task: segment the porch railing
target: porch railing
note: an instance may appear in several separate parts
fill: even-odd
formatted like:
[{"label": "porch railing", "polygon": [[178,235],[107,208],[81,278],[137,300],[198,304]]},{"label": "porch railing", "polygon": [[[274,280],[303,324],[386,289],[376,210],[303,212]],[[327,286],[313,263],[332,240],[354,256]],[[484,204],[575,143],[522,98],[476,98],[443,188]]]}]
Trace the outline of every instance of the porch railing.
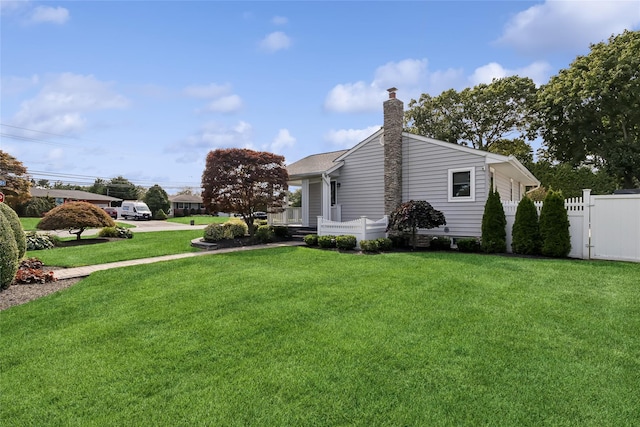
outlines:
[{"label": "porch railing", "polygon": [[302,224],[302,207],[287,207],[284,211],[277,213],[268,213],[268,220],[270,224],[277,225],[298,224]]}]

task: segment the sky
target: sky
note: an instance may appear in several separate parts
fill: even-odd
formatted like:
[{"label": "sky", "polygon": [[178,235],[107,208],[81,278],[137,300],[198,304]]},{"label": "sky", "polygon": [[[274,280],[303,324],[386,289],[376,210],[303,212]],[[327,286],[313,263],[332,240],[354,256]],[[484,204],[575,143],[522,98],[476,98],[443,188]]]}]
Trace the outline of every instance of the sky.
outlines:
[{"label": "sky", "polygon": [[435,96],[451,88],[459,90],[510,75],[529,77],[540,86],[579,56],[588,54],[590,44],[605,41],[612,35],[640,28],[640,0],[607,1],[283,1],[16,1],[0,0],[0,149],[19,159],[33,178],[84,185],[121,176],[140,186],[161,185],[170,195],[186,188],[199,191],[207,153],[218,148],[247,148],[284,155],[287,165],[309,155],[353,147],[382,126],[382,104],[388,97],[387,88],[398,87],[397,97],[407,105],[425,92]]}]

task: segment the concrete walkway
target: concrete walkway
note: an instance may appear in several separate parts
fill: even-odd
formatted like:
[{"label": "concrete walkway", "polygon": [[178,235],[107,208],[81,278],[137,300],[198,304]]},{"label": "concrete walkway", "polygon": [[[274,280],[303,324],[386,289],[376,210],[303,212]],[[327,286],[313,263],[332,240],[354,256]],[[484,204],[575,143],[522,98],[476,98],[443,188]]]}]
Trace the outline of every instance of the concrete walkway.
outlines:
[{"label": "concrete walkway", "polygon": [[74,278],[85,277],[96,271],[139,265],[185,258],[244,251],[278,247],[301,246],[305,243],[301,241],[288,241],[284,242],[220,249],[208,251],[183,253],[179,254],[139,259],[117,262],[87,266],[62,269],[53,271],[57,280]]}]

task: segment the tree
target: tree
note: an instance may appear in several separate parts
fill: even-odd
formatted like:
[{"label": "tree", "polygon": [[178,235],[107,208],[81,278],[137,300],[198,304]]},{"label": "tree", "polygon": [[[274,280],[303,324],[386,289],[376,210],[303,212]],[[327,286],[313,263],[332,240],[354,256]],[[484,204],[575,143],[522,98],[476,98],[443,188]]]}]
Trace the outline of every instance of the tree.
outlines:
[{"label": "tree", "polygon": [[168,196],[166,192],[163,188],[156,184],[147,190],[144,199],[145,202],[151,211],[154,217],[155,218],[159,211],[168,212],[171,206]]},{"label": "tree", "polygon": [[98,178],[96,178],[94,182],[91,186],[88,187],[86,191],[96,194],[107,195],[107,187],[108,183],[104,179]]},{"label": "tree", "polygon": [[592,194],[610,194],[617,188],[616,179],[604,170],[594,170],[588,166],[574,167],[567,163],[553,164],[546,160],[539,160],[538,162],[528,165],[529,170],[540,180],[542,186],[562,191],[564,197],[580,197],[582,194],[582,190],[587,188],[592,190]]},{"label": "tree", "polygon": [[113,197],[119,198],[125,200],[138,200],[139,196],[139,192],[137,187],[131,182],[122,176],[117,176],[119,177],[112,178],[106,186],[107,191],[106,195]]},{"label": "tree", "polygon": [[37,225],[37,228],[43,230],[55,230],[68,229],[70,234],[75,234],[77,240],[81,240],[81,235],[85,229],[90,228],[115,227],[115,222],[106,212],[95,205],[87,202],[70,202],[58,206],[47,213]]},{"label": "tree", "polygon": [[0,149],[0,179],[7,182],[1,189],[5,196],[5,203],[15,209],[18,205],[27,201],[30,197],[29,191],[31,184],[27,171],[23,164],[14,157]]},{"label": "tree", "polygon": [[483,251],[489,253],[501,253],[506,252],[506,218],[498,190],[491,190],[486,202],[482,222],[481,231],[482,235],[481,240],[481,246]]},{"label": "tree", "polygon": [[217,149],[208,153],[202,179],[203,192],[202,197],[204,205],[209,212],[216,212],[221,211],[239,213],[247,225],[250,236],[254,236],[254,212],[268,210],[272,211],[282,210],[288,187],[287,183],[288,177],[284,157],[268,152],[259,152],[247,149]]},{"label": "tree", "polygon": [[416,246],[416,236],[418,228],[427,229],[435,228],[442,225],[446,225],[446,220],[443,213],[433,208],[431,204],[423,200],[412,200],[403,203],[390,214],[388,222],[387,231],[411,232],[412,244],[414,251]]},{"label": "tree", "polygon": [[554,159],[576,166],[589,162],[598,167],[603,167],[625,187],[640,186],[640,32],[625,31],[609,38],[609,42],[592,45],[588,55],[577,57],[568,69],[563,69],[540,89],[538,104],[542,136],[545,148]]},{"label": "tree", "polygon": [[541,253],[546,256],[559,257],[566,257],[569,253],[571,249],[571,242],[569,229],[570,224],[564,202],[563,192],[550,190],[544,200],[540,216]]},{"label": "tree", "polygon": [[508,156],[512,155],[518,159],[523,164],[528,167],[533,163],[533,150],[530,144],[529,144],[520,138],[515,138],[513,139],[498,139],[489,147],[488,151],[494,153]]},{"label": "tree", "polygon": [[539,222],[537,210],[533,200],[525,196],[519,203],[517,209],[512,230],[512,249],[515,254],[535,255],[540,253],[540,241]]},{"label": "tree", "polygon": [[524,140],[533,134],[532,129],[535,122],[534,117],[537,88],[530,78],[512,76],[494,80],[489,84],[480,84],[472,88],[467,88],[459,93],[451,89],[434,98],[427,94],[423,94],[419,101],[411,100],[405,116],[405,121],[410,132],[464,145],[469,145],[477,149],[488,150],[499,140],[515,136]]},{"label": "tree", "polygon": [[289,202],[291,207],[301,207],[302,205],[302,192],[300,188],[299,188],[294,191],[289,193]]}]

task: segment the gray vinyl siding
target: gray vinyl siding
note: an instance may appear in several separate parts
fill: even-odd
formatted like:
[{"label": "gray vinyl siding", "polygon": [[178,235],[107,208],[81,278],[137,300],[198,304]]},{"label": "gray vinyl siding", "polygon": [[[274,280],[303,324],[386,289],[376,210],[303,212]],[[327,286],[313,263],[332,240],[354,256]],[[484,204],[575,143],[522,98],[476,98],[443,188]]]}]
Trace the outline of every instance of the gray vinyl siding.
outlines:
[{"label": "gray vinyl siding", "polygon": [[[436,209],[444,213],[449,231],[445,232],[443,227],[423,231],[424,233],[456,237],[481,236],[481,224],[486,198],[487,170],[484,156],[418,140],[405,136],[403,140],[403,200],[426,200]],[[472,172],[475,178],[475,201],[463,202],[448,202],[448,185],[449,169],[473,168]]]},{"label": "gray vinyl siding", "polygon": [[343,222],[350,221],[365,216],[373,220],[381,219],[384,215],[384,157],[383,147],[376,138],[353,152],[345,160],[344,166],[339,170],[339,176],[332,178],[341,184],[338,190],[338,202],[341,206],[342,212],[341,218]]},{"label": "gray vinyl siding", "polygon": [[317,227],[317,217],[322,215],[322,189],[321,182],[317,182],[313,183],[309,183],[309,227]]},{"label": "gray vinyl siding", "polygon": [[[510,178],[497,172],[494,175],[495,184],[501,200],[511,200],[511,183]],[[515,182],[514,185],[518,185]]]}]

